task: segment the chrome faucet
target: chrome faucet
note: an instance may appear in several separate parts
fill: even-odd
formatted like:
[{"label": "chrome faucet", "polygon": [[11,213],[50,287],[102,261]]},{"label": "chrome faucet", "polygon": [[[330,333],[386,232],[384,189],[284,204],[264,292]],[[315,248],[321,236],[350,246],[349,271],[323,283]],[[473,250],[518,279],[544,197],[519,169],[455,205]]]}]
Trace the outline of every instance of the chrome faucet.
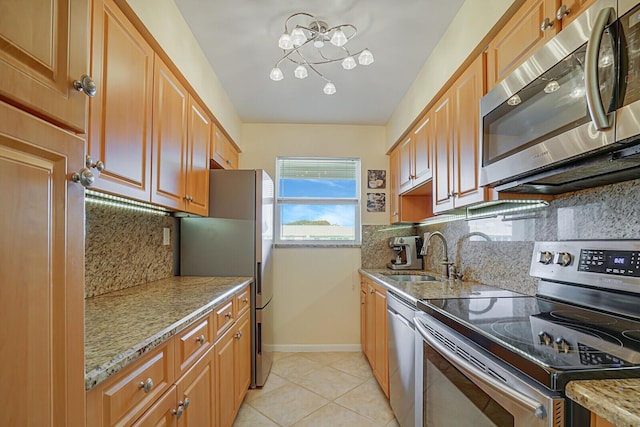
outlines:
[{"label": "chrome faucet", "polygon": [[424,238],[424,244],[420,252],[420,255],[423,256],[427,255],[428,248],[433,237],[437,237],[441,240],[443,249],[443,257],[441,263],[442,267],[442,276],[448,279],[450,271],[449,270],[449,266],[453,264],[448,259],[448,251],[446,239],[442,233],[437,231],[430,233],[425,233]]}]

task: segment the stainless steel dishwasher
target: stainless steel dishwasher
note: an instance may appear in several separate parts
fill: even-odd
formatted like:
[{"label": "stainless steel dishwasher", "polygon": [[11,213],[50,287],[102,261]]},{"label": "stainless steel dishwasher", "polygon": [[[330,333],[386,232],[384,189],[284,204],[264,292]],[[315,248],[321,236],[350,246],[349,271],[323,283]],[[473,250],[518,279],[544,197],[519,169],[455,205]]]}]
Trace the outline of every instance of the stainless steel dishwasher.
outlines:
[{"label": "stainless steel dishwasher", "polygon": [[403,301],[393,293],[389,292],[387,298],[388,342],[389,364],[389,390],[391,407],[400,426],[405,427],[415,427],[416,410],[415,397],[416,377],[415,332],[414,315],[416,308]]}]

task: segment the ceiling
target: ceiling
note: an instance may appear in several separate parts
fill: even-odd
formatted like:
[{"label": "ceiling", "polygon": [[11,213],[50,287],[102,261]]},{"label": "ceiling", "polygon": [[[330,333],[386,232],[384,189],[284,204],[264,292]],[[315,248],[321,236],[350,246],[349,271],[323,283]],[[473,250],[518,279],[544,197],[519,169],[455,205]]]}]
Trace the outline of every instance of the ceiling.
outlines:
[{"label": "ceiling", "polygon": [[[242,121],[248,123],[305,123],[385,125],[403,97],[464,0],[233,0],[174,0],[193,32]],[[368,66],[358,65],[355,69],[346,71],[337,63],[318,66],[319,70],[336,85],[337,93],[326,96],[322,91],[325,81],[311,72],[304,81],[293,77],[293,65],[285,60],[280,67],[285,75],[285,79],[274,83],[268,74],[284,53],[277,45],[287,17],[296,12],[308,12],[327,22],[329,27],[349,23],[357,26],[358,34],[346,44],[352,53],[367,47],[374,55],[375,62]]]}]

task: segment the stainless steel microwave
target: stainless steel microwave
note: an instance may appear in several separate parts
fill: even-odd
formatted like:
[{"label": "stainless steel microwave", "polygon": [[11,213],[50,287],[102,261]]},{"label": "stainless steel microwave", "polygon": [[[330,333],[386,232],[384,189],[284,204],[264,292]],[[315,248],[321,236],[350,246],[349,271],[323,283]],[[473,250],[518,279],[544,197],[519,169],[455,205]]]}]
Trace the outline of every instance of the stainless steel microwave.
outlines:
[{"label": "stainless steel microwave", "polygon": [[482,156],[481,185],[493,187],[499,191],[548,194],[557,194],[640,177],[640,3],[636,0],[599,0],[570,24],[481,99],[481,124]]}]

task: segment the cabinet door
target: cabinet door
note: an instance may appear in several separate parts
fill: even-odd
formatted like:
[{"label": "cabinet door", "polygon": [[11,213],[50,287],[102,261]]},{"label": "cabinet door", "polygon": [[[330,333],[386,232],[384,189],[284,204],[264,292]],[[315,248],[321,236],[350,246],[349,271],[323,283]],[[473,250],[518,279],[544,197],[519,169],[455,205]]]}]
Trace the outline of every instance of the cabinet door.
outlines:
[{"label": "cabinet door", "polygon": [[214,400],[213,396],[214,374],[214,370],[212,364],[212,352],[210,351],[179,380],[176,382],[178,406],[183,408],[182,416],[178,419],[178,427],[210,427],[214,425]]},{"label": "cabinet door", "polygon": [[185,193],[187,198],[186,210],[192,213],[207,216],[209,209],[209,150],[211,145],[212,129],[212,123],[202,108],[190,97],[189,114],[187,166],[186,175],[186,189]]},{"label": "cabinet door", "polygon": [[389,397],[388,357],[387,326],[386,303],[386,292],[381,289],[376,289],[374,294],[375,329],[375,358],[376,362],[374,370],[374,373],[385,395]]},{"label": "cabinet door", "polygon": [[400,221],[399,185],[399,159],[400,151],[398,147],[390,153],[389,158],[390,165],[389,166],[389,198],[390,222],[395,223]]},{"label": "cabinet door", "polygon": [[230,427],[233,422],[235,414],[234,372],[236,368],[235,366],[233,329],[229,329],[216,344],[214,348],[215,355],[214,359],[215,369],[215,389],[214,393],[216,406],[217,427]]},{"label": "cabinet door", "polygon": [[413,164],[414,160],[414,149],[413,140],[410,136],[405,139],[397,149],[399,152],[399,188],[400,193],[410,190],[413,184],[414,170]]},{"label": "cabinet door", "polygon": [[450,90],[438,102],[432,112],[434,137],[434,163],[433,188],[433,212],[436,213],[452,209],[454,205],[452,176],[453,164],[453,159],[452,140],[453,136],[451,96]]},{"label": "cabinet door", "polygon": [[105,169],[96,180],[94,188],[149,202],[151,195],[151,158],[153,75],[154,54],[152,49],[115,4],[110,0],[94,0],[93,5],[92,65],[91,73],[100,89],[89,104],[89,130],[88,153],[94,160],[103,160]]},{"label": "cabinet door", "polygon": [[416,127],[413,131],[414,151],[414,179],[413,186],[417,186],[422,184],[432,178],[431,163],[431,149],[430,149],[433,137],[432,121],[430,115],[427,115]]},{"label": "cabinet door", "polygon": [[174,385],[146,412],[134,423],[133,422],[132,427],[176,427],[178,419],[176,414],[177,409],[176,386]]},{"label": "cabinet door", "polygon": [[188,96],[186,90],[160,58],[155,56],[153,115],[153,147],[152,168],[153,172],[151,201],[170,208],[184,210],[185,204],[184,194],[185,188],[187,134],[187,108]]},{"label": "cabinet door", "polygon": [[484,55],[480,55],[452,86],[452,94],[454,105],[454,136],[453,140],[454,176],[454,204],[456,208],[483,201],[487,198],[487,190],[479,185],[480,170],[479,145],[479,114],[480,100],[484,94]]},{"label": "cabinet door", "polygon": [[[0,218],[0,257],[2,264],[0,271],[0,350],[0,408],[3,426],[56,426],[79,427],[85,423],[84,388],[84,188],[66,178],[84,165],[84,140],[40,120],[0,101],[0,204],[2,211]],[[13,25],[26,20],[14,16]]]},{"label": "cabinet door", "polygon": [[212,167],[223,169],[238,169],[238,153],[226,136],[217,126],[215,129],[213,144],[213,159],[214,163]]},{"label": "cabinet door", "polygon": [[88,40],[89,0],[21,0],[19,1],[3,1],[0,16],[0,97],[55,123],[79,133],[84,133],[86,125],[85,121],[87,96],[73,89],[72,82],[88,72]]},{"label": "cabinet door", "polygon": [[614,427],[614,424],[613,424],[594,413],[591,413],[590,427]]},{"label": "cabinet door", "polygon": [[365,315],[366,319],[365,324],[365,342],[366,346],[364,352],[370,363],[375,372],[376,362],[376,356],[375,347],[376,343],[375,332],[375,290],[371,283],[367,283],[366,301],[365,308]]},{"label": "cabinet door", "polygon": [[[556,20],[555,15],[560,4],[560,0],[527,0],[489,44],[487,52],[488,58],[487,68],[488,72],[487,82],[489,91],[492,88],[518,66],[536,49],[556,35],[560,28],[560,24]],[[540,27],[546,18],[552,26],[544,30]]]},{"label": "cabinet door", "polygon": [[366,294],[367,292],[365,283],[361,281],[360,292],[360,339],[362,351],[364,352],[366,347]]},{"label": "cabinet door", "polygon": [[235,328],[234,340],[235,350],[234,348],[236,362],[235,367],[235,371],[236,377],[234,381],[235,395],[235,410],[238,410],[251,384],[251,350],[250,317],[248,312],[239,319]]}]

